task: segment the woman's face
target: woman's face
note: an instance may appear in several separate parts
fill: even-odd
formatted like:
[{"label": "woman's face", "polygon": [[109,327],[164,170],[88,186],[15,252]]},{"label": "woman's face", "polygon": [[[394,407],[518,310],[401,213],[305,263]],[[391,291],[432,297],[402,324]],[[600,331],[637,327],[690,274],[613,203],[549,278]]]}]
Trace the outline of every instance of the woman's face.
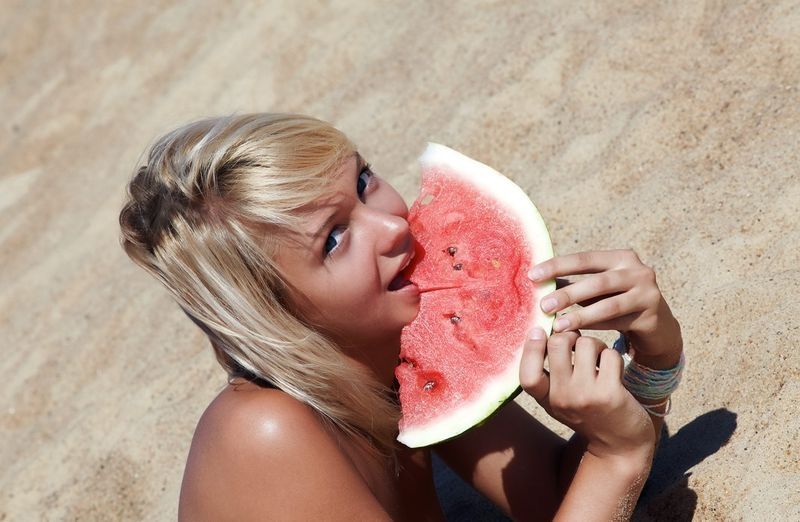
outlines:
[{"label": "woman's face", "polygon": [[314,205],[300,237],[281,246],[277,255],[277,262],[289,282],[301,295],[292,297],[305,318],[329,335],[342,347],[346,355],[370,368],[382,382],[391,383],[399,351],[399,340],[402,327],[412,321],[418,312],[420,297],[416,286],[411,285],[395,290],[397,280],[390,288],[390,284],[413,256],[414,244],[407,221],[408,209],[402,198],[390,184],[372,173],[358,154],[349,158],[337,174],[330,197]]}]

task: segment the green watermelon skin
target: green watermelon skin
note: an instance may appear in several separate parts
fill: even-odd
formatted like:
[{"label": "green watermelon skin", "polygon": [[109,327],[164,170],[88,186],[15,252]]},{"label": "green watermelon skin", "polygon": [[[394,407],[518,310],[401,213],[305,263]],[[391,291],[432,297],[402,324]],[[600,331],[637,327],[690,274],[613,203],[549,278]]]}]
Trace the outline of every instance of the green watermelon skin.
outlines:
[{"label": "green watermelon skin", "polygon": [[402,412],[398,440],[409,447],[427,446],[453,437],[482,422],[519,391],[519,365],[526,334],[535,325],[550,332],[554,316],[540,312],[539,299],[555,289],[554,281],[536,285],[526,276],[530,267],[553,256],[549,235],[539,213],[525,193],[510,180],[489,167],[442,145],[430,144],[420,158],[423,174],[421,193],[409,211],[409,223],[416,242],[415,258],[404,274],[421,290],[420,310],[416,319],[403,330],[401,337],[401,362],[396,369]]}]

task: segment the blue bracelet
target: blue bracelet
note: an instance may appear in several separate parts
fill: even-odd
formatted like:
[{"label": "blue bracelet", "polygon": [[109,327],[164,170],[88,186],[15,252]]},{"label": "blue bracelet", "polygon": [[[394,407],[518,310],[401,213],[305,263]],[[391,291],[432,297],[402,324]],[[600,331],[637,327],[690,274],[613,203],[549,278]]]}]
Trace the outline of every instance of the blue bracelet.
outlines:
[{"label": "blue bracelet", "polygon": [[682,351],[678,363],[670,369],[656,370],[642,365],[631,359],[627,352],[631,346],[627,338],[623,333],[614,344],[614,349],[622,353],[626,363],[623,379],[623,384],[628,391],[636,397],[649,400],[664,400],[668,402],[650,406],[660,406],[664,404],[670,405],[668,401],[669,396],[675,391],[680,383],[685,363],[685,357]]},{"label": "blue bracelet", "polygon": [[633,361],[627,366],[623,375],[623,384],[634,397],[651,400],[660,400],[668,398],[677,388],[682,378],[682,373],[685,363],[685,357],[681,353],[681,358],[675,367],[664,370],[654,370]]}]

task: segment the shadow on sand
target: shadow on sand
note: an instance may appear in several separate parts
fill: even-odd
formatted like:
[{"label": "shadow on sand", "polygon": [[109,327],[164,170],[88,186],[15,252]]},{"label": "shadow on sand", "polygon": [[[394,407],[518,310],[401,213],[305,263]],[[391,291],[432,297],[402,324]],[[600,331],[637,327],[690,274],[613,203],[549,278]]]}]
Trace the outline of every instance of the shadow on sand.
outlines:
[{"label": "shadow on sand", "polygon": [[680,429],[677,433],[670,435],[666,422],[663,428],[661,442],[655,456],[650,476],[642,491],[633,520],[640,522],[651,520],[687,521],[692,520],[697,504],[697,495],[688,486],[689,470],[725,445],[737,428],[737,414],[722,408],[701,415]]}]

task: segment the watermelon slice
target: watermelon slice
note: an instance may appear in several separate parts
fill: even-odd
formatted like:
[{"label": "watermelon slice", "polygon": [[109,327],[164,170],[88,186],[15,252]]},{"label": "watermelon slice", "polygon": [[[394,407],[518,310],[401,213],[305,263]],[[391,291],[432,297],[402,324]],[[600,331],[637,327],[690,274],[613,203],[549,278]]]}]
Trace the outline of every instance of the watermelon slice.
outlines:
[{"label": "watermelon slice", "polygon": [[401,361],[394,372],[398,381],[402,415],[398,440],[409,447],[427,446],[456,436],[484,420],[519,391],[519,366],[527,332],[537,325],[550,332],[554,315],[543,313],[539,306],[540,298],[555,289],[555,283],[534,284],[527,276],[530,267],[553,256],[549,234],[539,213],[526,194],[513,182],[493,169],[444,146],[431,143],[421,156],[422,184],[420,195],[411,207],[408,220],[416,242],[415,257],[403,274],[420,290],[420,310],[415,320],[404,328],[401,335]]}]

